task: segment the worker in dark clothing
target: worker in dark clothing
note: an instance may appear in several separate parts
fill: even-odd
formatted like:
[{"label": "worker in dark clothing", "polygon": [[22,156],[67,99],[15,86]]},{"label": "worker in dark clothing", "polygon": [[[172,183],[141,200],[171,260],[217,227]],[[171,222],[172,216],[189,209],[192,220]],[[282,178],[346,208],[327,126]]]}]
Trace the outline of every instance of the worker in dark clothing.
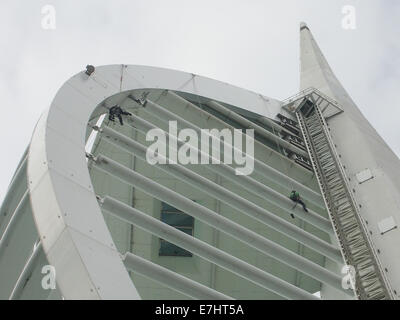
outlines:
[{"label": "worker in dark clothing", "polygon": [[112,107],[111,107],[109,111],[109,120],[114,122],[115,120],[115,116],[117,116],[121,125],[123,125],[122,115],[132,115],[132,114],[123,110],[120,106],[116,105]]},{"label": "worker in dark clothing", "polygon": [[[305,204],[300,197],[299,192],[293,190],[290,194],[289,198],[293,201],[297,203],[301,204],[305,212],[309,212],[308,211]],[[292,218],[294,218],[294,216],[295,215],[291,214]]]}]

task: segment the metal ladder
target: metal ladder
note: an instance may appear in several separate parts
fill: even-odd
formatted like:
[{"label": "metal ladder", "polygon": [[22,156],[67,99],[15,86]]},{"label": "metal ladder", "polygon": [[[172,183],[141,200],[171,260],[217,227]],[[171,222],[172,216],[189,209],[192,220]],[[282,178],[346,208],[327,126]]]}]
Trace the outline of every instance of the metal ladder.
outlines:
[{"label": "metal ladder", "polygon": [[358,299],[368,300],[377,299],[392,299],[390,287],[377,257],[370,238],[358,212],[358,208],[349,187],[347,178],[330,136],[328,127],[319,107],[306,98],[295,112],[304,140],[308,152],[328,211],[338,240],[345,263],[354,268],[354,290]]}]

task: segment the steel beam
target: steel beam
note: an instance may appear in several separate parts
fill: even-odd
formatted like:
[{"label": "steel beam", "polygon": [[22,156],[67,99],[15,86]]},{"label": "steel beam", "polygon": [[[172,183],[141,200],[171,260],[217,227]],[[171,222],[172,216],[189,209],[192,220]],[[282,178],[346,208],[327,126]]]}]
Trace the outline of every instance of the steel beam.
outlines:
[{"label": "steel beam", "polygon": [[[249,157],[254,160],[254,168],[256,172],[265,178],[278,184],[285,189],[289,191],[288,185],[300,191],[303,197],[318,207],[324,209],[321,205],[322,201],[321,195],[296,181],[288,177],[279,171],[269,166],[255,158]],[[199,134],[201,129],[164,108],[147,99],[146,107],[143,110],[147,113],[158,118],[161,122],[167,123],[169,120],[174,119],[183,124],[184,128],[190,128],[194,130]],[[213,136],[209,136],[214,139],[225,146],[225,141]],[[200,110],[198,112],[204,112],[203,110],[195,106],[194,107]],[[286,185],[280,181],[284,181],[288,184]],[[212,143],[210,147],[214,150]],[[241,152],[233,147],[232,149]],[[134,115],[133,118],[138,117]],[[214,117],[212,114],[210,117]],[[221,154],[223,149],[221,148]]]},{"label": "steel beam", "polygon": [[287,141],[274,134],[270,132],[258,125],[245,118],[237,113],[230,110],[224,106],[214,101],[210,101],[206,104],[210,107],[220,113],[235,121],[244,127],[248,129],[254,129],[255,133],[259,134],[259,135],[268,140],[275,142],[279,147],[279,145],[287,149],[304,157],[309,158],[309,156],[307,152],[291,144]]},{"label": "steel beam", "polygon": [[[307,232],[295,225],[266,210],[209,180],[179,164],[166,164],[164,165],[156,164],[157,167],[196,188],[221,201],[235,209],[241,210],[242,213],[251,217],[285,235],[328,257],[333,260],[342,262],[340,251],[334,246]],[[126,151],[146,161],[146,146],[145,146],[106,126],[99,130],[104,133],[103,138]],[[160,155],[158,156],[168,160]]]},{"label": "steel beam", "polygon": [[0,210],[0,224],[4,217],[9,214],[9,207],[10,203],[15,195],[15,191],[14,193],[13,190],[21,180],[21,176],[26,172],[27,166],[27,156],[24,157],[24,158],[17,169],[13,177],[9,186],[2,204]]},{"label": "steel beam", "polygon": [[[255,167],[259,167],[261,175],[270,180],[272,180],[280,185],[285,188],[289,188],[285,184],[289,184],[294,187],[305,196],[303,197],[306,198],[320,206],[323,202],[322,197],[319,193],[302,184],[281,172],[264,163],[257,159],[254,159]],[[154,115],[162,120],[169,119],[175,119],[180,122],[184,124],[185,127],[193,129],[197,131],[201,129],[181,117],[173,113],[157,104],[153,102],[149,104],[148,109],[153,108],[155,112],[152,114]],[[171,91],[168,91],[169,96],[177,101],[175,102],[183,103],[190,106],[195,109],[200,113],[204,113],[211,117],[221,121],[221,120],[199,108],[199,107],[193,104],[182,97]],[[284,181],[284,185],[280,180]],[[222,140],[221,143],[225,143]]]},{"label": "steel beam", "polygon": [[2,255],[7,245],[8,239],[10,236],[17,222],[19,217],[22,213],[28,201],[29,190],[27,190],[22,197],[12,215],[7,226],[6,227],[2,236],[0,240],[0,259]]},{"label": "steel beam", "polygon": [[122,258],[127,269],[160,283],[168,287],[194,299],[203,300],[234,300],[233,298],[183,276],[164,267],[158,265],[152,262],[142,258],[129,252],[127,252]]},{"label": "steel beam", "polygon": [[[280,259],[285,259],[298,268],[304,268],[300,263],[305,263],[304,258],[296,255],[292,257],[287,251],[273,242],[246,228],[222,216],[207,208],[202,206],[171,190],[133,171],[106,157],[100,155],[93,160],[95,167],[118,178],[122,181],[139,189],[158,199],[170,204],[175,207],[218,230],[223,232],[250,246],[267,255],[280,257]],[[310,269],[306,272],[310,275]],[[314,275],[316,270],[313,269]]]},{"label": "steel beam", "polygon": [[249,264],[227,253],[174,228],[146,214],[119,201],[107,196],[99,202],[104,210],[157,236],[175,244],[221,267],[234,273],[239,276],[252,282],[279,295],[288,299],[300,299],[298,300],[318,299],[309,293],[268,273]]},{"label": "steel beam", "polygon": [[[252,192],[287,212],[288,215],[293,214],[305,221],[326,232],[334,234],[329,220],[321,216],[310,209],[308,213],[306,213],[301,209],[296,207],[290,199],[271,188],[248,176],[236,176],[235,169],[221,162],[218,166],[213,165],[211,166],[207,166],[207,168],[215,173],[223,176],[234,183],[243,188],[244,187],[248,191]],[[151,123],[135,115],[133,115],[127,118],[127,123],[145,134],[152,129],[162,130],[156,127]],[[200,150],[197,150],[202,157],[208,157],[211,164],[213,159],[210,155],[206,154]],[[166,136],[170,138],[170,136],[167,132],[163,131]],[[178,145],[180,145],[184,142],[178,140]]]},{"label": "steel beam", "polygon": [[40,241],[35,247],[31,255],[28,259],[19,277],[18,278],[16,283],[9,298],[9,300],[14,300],[19,299],[22,293],[24,287],[26,283],[30,277],[33,270],[36,264],[36,262],[42,250],[42,246]]}]

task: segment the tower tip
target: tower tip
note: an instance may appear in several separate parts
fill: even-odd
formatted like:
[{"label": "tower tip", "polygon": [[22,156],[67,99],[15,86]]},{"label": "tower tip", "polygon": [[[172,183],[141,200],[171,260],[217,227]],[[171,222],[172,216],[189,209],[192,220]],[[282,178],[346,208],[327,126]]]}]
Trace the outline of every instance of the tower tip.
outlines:
[{"label": "tower tip", "polygon": [[301,22],[300,25],[300,31],[302,31],[304,29],[308,29],[308,27],[306,23],[305,22]]}]

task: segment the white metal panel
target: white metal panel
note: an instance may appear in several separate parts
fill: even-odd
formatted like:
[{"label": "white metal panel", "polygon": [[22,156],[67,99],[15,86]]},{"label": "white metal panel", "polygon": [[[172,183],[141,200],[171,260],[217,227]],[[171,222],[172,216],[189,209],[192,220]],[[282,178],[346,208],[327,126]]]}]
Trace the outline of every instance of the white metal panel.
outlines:
[{"label": "white metal panel", "polygon": [[397,224],[392,216],[389,217],[384,219],[379,222],[378,225],[381,235],[390,231],[396,228],[397,228]]},{"label": "white metal panel", "polygon": [[356,174],[357,179],[360,184],[365,182],[373,178],[373,177],[372,173],[370,169],[366,169]]}]

